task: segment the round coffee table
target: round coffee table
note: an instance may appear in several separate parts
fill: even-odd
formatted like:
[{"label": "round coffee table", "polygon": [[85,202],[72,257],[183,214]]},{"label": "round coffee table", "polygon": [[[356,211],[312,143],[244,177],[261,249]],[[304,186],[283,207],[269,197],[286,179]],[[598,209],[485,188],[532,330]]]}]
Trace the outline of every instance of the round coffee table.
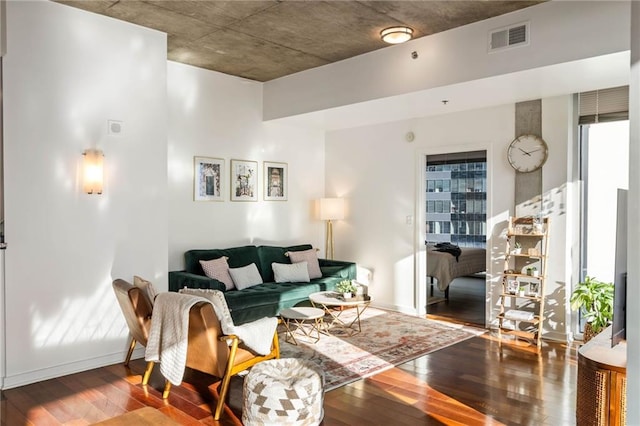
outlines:
[{"label": "round coffee table", "polygon": [[[343,332],[350,336],[361,332],[361,315],[371,303],[371,298],[367,295],[360,295],[350,298],[345,299],[341,294],[334,291],[324,291],[310,294],[309,299],[314,306],[318,306],[322,308],[326,314],[330,315],[331,321],[324,327],[327,332],[334,328]],[[356,312],[355,319],[344,321],[341,317],[346,310],[345,308],[355,308]]]},{"label": "round coffee table", "polygon": [[[285,333],[285,341],[297,345],[297,342],[294,335],[294,331],[297,331],[303,335],[312,339],[314,339],[313,343],[318,343],[325,313],[322,309],[320,309],[313,307],[293,307],[282,310],[279,315],[282,319],[286,330]],[[310,322],[311,326],[311,330],[307,331],[304,326],[305,322]],[[296,328],[291,328],[292,323]],[[313,336],[314,330],[316,335],[315,337]]]}]

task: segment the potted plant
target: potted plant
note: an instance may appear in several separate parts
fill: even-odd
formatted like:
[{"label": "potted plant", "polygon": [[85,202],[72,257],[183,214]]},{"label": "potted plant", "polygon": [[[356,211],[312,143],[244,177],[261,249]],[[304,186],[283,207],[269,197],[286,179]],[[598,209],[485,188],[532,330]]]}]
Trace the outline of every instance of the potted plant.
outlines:
[{"label": "potted plant", "polygon": [[513,251],[512,249],[512,254],[516,255],[521,254],[522,247],[520,242],[515,242],[514,247]]},{"label": "potted plant", "polygon": [[345,299],[350,298],[354,295],[353,294],[358,290],[351,280],[341,280],[336,286],[336,288],[337,292],[341,293]]},{"label": "potted plant", "polygon": [[539,271],[538,273],[537,266],[536,268],[535,266],[530,268],[531,270],[531,271],[530,275],[534,277],[538,277]]},{"label": "potted plant", "polygon": [[573,291],[570,300],[572,310],[580,310],[586,322],[583,339],[585,343],[609,325],[613,316],[613,308],[614,286],[612,283],[606,283],[598,280],[592,277],[587,276],[584,281],[580,282]]},{"label": "potted plant", "polygon": [[526,270],[526,274],[530,276],[533,276],[533,267],[527,267]]}]

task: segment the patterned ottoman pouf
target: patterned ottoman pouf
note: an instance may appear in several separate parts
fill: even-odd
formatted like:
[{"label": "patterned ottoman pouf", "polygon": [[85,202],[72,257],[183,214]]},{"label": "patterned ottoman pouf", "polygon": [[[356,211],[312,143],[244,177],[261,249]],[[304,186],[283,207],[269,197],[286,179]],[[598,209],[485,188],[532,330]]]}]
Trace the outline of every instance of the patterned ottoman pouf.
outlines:
[{"label": "patterned ottoman pouf", "polygon": [[308,361],[289,358],[264,361],[254,365],[244,380],[243,395],[243,411],[242,418],[243,424],[248,426],[267,425],[319,425],[323,418],[324,380],[324,372],[316,365]]}]

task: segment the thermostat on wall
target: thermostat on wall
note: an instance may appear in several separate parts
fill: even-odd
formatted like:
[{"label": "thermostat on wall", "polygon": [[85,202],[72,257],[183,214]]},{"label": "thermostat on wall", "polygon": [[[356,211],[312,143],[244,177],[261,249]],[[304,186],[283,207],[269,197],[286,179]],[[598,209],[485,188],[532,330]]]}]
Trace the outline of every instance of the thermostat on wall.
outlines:
[{"label": "thermostat on wall", "polygon": [[115,120],[108,120],[107,122],[107,126],[108,134],[111,135],[120,135],[122,134],[124,129],[123,126],[123,121]]}]

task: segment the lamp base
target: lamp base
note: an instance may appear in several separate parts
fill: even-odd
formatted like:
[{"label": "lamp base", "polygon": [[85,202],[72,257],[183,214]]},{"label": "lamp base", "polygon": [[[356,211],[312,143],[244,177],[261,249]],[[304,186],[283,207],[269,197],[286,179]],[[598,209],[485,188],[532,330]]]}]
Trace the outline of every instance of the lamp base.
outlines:
[{"label": "lamp base", "polygon": [[332,220],[327,220],[326,229],[326,233],[325,254],[326,258],[332,260],[334,259],[334,244],[332,224]]}]

